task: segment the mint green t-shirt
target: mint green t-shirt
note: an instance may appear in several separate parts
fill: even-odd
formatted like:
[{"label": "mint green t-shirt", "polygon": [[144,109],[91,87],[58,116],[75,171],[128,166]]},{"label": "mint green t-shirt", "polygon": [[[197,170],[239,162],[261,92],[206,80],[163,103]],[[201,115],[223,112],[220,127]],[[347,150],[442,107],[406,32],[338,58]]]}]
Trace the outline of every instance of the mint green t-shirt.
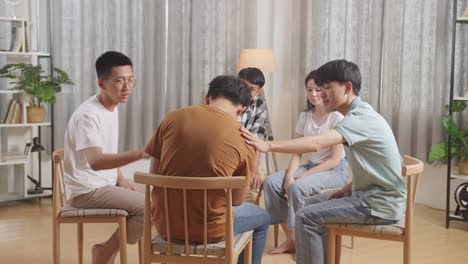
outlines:
[{"label": "mint green t-shirt", "polygon": [[406,204],[406,187],[401,175],[402,167],[402,162],[393,132],[383,117],[379,114],[367,103],[362,101],[358,96],[352,102],[345,117],[333,128],[341,134],[345,140],[345,149],[348,161],[353,174],[353,181],[352,192],[361,193],[370,206],[372,215],[390,220],[398,220],[403,216]]}]

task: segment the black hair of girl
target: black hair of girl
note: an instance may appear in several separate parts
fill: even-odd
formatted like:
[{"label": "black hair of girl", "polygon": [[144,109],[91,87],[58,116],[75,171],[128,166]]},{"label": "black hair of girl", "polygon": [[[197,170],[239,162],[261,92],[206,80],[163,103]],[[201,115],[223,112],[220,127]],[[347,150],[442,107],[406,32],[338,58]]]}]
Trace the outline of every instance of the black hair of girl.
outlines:
[{"label": "black hair of girl", "polygon": [[[305,81],[305,87],[307,92],[307,83],[311,80],[315,80],[317,77],[317,71],[315,70],[313,70],[306,76]],[[309,110],[315,111],[315,106],[311,103],[309,101],[306,94],[306,109],[305,107],[304,112],[306,112],[311,111]]]}]

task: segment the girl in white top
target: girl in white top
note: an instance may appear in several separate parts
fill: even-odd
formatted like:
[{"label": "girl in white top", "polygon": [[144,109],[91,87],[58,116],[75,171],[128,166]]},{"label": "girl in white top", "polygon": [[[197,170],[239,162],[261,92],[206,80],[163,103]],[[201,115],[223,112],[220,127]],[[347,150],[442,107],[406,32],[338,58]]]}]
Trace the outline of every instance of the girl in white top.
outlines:
[{"label": "girl in white top", "polygon": [[[305,165],[300,165],[302,154],[293,154],[290,161],[288,169],[280,171],[266,178],[263,186],[265,195],[265,206],[271,217],[271,224],[282,224],[282,227],[286,234],[286,241],[277,248],[270,251],[270,254],[275,254],[295,251],[295,239],[294,235],[295,221],[295,212],[304,206],[306,199],[318,193],[323,189],[340,188],[346,185],[348,177],[347,163],[345,159],[344,149],[342,145],[335,145],[335,146],[322,149],[319,152],[307,153],[308,161]],[[316,85],[314,81],[315,75],[315,70],[307,75],[305,81],[307,96],[307,109],[299,115],[296,129],[297,137],[310,136],[317,135],[334,127],[344,117],[336,111],[328,112],[324,107],[320,93],[321,88]]]}]

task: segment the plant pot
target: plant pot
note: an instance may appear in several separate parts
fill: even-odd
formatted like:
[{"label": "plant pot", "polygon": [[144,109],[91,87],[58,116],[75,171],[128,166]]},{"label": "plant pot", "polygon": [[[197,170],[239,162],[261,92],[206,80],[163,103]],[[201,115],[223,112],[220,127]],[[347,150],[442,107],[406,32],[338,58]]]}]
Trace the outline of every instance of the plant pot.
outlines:
[{"label": "plant pot", "polygon": [[46,111],[44,107],[38,107],[28,106],[27,109],[27,122],[30,123],[42,123],[45,121],[46,115]]},{"label": "plant pot", "polygon": [[468,175],[468,161],[460,161],[458,164],[458,173],[461,174]]}]

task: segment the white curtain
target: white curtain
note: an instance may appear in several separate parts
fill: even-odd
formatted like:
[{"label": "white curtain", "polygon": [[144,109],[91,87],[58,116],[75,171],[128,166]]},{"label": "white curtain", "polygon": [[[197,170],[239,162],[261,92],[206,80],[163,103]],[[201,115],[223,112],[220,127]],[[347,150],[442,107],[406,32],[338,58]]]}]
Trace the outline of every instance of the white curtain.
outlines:
[{"label": "white curtain", "polygon": [[137,82],[134,92],[128,103],[120,107],[120,149],[125,150],[143,147],[167,112],[186,106],[202,102],[210,80],[220,74],[236,74],[236,65],[240,49],[256,46],[255,31],[256,7],[255,2],[235,0],[220,1],[216,0],[189,1],[175,0],[107,0],[103,1],[83,0],[52,0],[52,47],[54,65],[60,67],[69,72],[77,85],[66,87],[59,96],[55,109],[55,137],[57,146],[62,146],[64,132],[69,118],[79,104],[98,91],[94,62],[99,55],[108,50],[116,50],[124,53],[132,59]]}]

